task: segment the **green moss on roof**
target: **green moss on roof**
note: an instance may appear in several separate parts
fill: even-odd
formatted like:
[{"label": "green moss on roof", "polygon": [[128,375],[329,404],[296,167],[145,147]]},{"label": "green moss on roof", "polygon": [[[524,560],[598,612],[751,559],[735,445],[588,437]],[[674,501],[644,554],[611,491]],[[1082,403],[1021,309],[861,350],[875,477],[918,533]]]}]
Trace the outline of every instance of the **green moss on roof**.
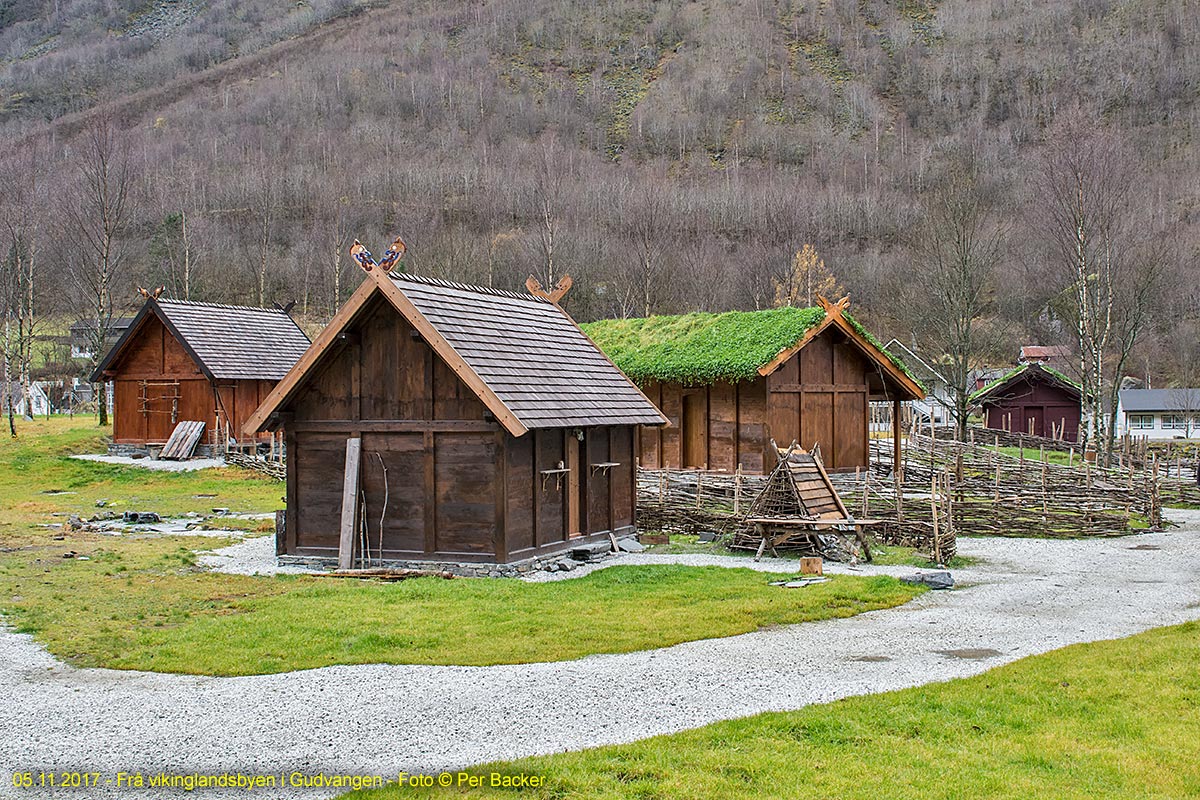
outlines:
[{"label": "green moss on roof", "polygon": [[[630,378],[639,383],[654,380],[692,385],[702,385],[722,381],[736,382],[756,378],[759,369],[770,362],[782,351],[793,346],[811,329],[825,321],[825,311],[820,307],[802,308],[785,307],[778,309],[716,313],[699,312],[683,315],[600,321],[581,325],[583,329]],[[899,368],[912,377],[907,368],[856,322],[846,315],[848,321]]]},{"label": "green moss on roof", "polygon": [[1043,363],[1025,364],[1011,370],[970,395],[969,402],[973,403],[978,401],[998,387],[1012,380],[1028,370],[1036,367],[1065,384],[1077,390],[1082,395],[1082,387],[1076,382],[1057,370]]}]

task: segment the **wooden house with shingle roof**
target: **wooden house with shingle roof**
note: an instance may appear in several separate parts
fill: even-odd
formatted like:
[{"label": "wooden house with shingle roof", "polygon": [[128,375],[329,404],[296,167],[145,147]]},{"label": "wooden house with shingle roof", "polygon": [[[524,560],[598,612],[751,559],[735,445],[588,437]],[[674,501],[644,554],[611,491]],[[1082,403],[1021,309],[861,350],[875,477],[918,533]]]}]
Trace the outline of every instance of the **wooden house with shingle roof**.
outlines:
[{"label": "wooden house with shingle roof", "polygon": [[[900,359],[885,348],[847,313],[848,299],[833,303],[821,298],[821,306],[601,321],[584,325],[584,330],[640,386],[669,420],[670,427],[642,430],[639,443],[640,465],[650,468],[688,468],[769,473],[777,460],[769,448],[772,439],[782,448],[794,441],[807,451],[818,445],[826,468],[850,471],[869,464],[869,402],[891,402],[896,420],[900,403],[924,398],[924,389]],[[900,431],[893,426],[895,462],[899,464]]]},{"label": "wooden house with shingle roof", "polygon": [[283,552],[294,556],[336,558],[342,563],[417,561],[511,563],[576,546],[582,541],[633,534],[636,496],[635,439],[638,426],[665,423],[653,405],[589,339],[560,307],[541,297],[383,271],[370,260],[365,281],[246,425],[246,433],[285,427],[287,446],[287,508]]},{"label": "wooden house with shingle roof", "polygon": [[284,310],[150,298],[97,366],[91,380],[113,382],[113,440],[116,445],[136,448],[165,443],[179,421],[200,421],[206,423],[205,439],[218,445],[217,434],[238,439],[243,424],[310,345],[309,339]]}]

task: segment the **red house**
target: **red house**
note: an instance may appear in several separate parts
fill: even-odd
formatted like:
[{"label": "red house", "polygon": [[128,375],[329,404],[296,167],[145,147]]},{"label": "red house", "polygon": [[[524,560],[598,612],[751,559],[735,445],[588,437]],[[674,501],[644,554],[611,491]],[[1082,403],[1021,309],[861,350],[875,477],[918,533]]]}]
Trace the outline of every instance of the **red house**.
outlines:
[{"label": "red house", "polygon": [[1032,363],[1018,367],[984,387],[972,396],[972,402],[981,404],[986,428],[1073,441],[1077,441],[1082,417],[1082,393],[1080,387],[1060,372],[1040,363]]}]

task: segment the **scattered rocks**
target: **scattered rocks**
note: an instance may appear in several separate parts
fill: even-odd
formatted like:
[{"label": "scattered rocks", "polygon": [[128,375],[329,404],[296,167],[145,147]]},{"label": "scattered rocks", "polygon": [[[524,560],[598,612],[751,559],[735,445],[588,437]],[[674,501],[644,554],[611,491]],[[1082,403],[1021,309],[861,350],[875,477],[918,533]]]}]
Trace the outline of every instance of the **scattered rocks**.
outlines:
[{"label": "scattered rocks", "polygon": [[65,559],[73,559],[78,555],[76,551],[71,550],[63,553],[62,558]]},{"label": "scattered rocks", "polygon": [[585,562],[601,559],[611,552],[611,545],[606,541],[578,546],[573,548],[568,551],[568,556],[576,561]]},{"label": "scattered rocks", "polygon": [[159,524],[162,520],[159,514],[152,512],[144,512],[128,511],[123,513],[123,521],[128,524],[136,524],[140,525]]},{"label": "scattered rocks", "polygon": [[951,589],[954,585],[954,580],[950,572],[946,571],[931,572],[919,573],[914,575],[901,577],[900,580],[903,582],[916,585],[925,585],[932,589],[939,590]]}]

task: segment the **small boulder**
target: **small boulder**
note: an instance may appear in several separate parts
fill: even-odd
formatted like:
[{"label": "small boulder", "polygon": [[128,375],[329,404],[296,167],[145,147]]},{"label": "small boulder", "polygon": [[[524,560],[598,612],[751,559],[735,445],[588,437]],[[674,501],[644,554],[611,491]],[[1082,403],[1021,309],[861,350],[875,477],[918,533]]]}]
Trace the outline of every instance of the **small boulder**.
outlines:
[{"label": "small boulder", "polygon": [[697,542],[702,543],[712,543],[717,541],[718,535],[717,533],[710,531],[700,532]]},{"label": "small boulder", "polygon": [[568,554],[572,560],[583,562],[603,558],[611,549],[611,545],[606,542],[587,545],[582,545],[571,549]]},{"label": "small boulder", "polygon": [[636,553],[645,551],[646,547],[634,539],[632,538],[626,538],[618,541],[618,546],[621,551],[631,553]]},{"label": "small boulder", "polygon": [[925,585],[932,589],[939,590],[949,589],[953,587],[955,582],[950,572],[946,571],[936,571],[920,573],[899,578],[903,582],[916,585]]}]

